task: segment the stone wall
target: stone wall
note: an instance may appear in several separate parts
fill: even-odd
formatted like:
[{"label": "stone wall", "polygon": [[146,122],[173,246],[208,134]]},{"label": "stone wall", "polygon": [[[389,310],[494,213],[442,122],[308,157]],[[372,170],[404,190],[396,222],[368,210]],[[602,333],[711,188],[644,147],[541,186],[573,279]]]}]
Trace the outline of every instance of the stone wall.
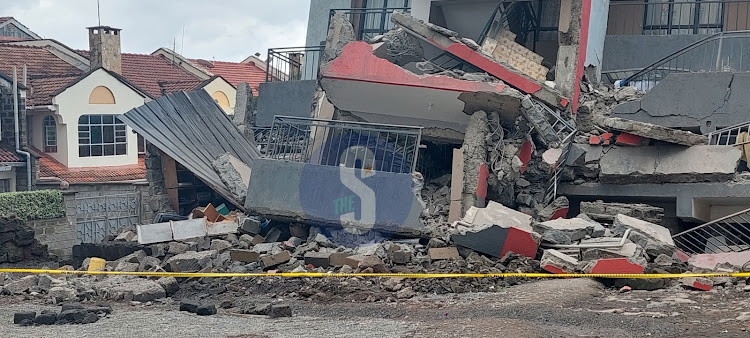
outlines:
[{"label": "stone wall", "polygon": [[[169,196],[168,196],[162,169],[160,152],[157,147],[149,143],[147,146],[147,154],[145,159],[145,163],[147,170],[147,178],[148,184],[142,196],[142,202],[144,206],[144,210],[148,210],[154,217],[156,213],[162,212],[169,213],[174,213]],[[153,222],[153,216],[149,219]]]},{"label": "stone wall", "polygon": [[47,245],[49,253],[57,256],[57,257],[66,259],[71,257],[73,246],[77,244],[77,236],[75,223],[70,222],[68,218],[64,217],[42,220],[33,220],[26,222],[26,226],[32,229],[35,233],[34,237],[43,245]]}]

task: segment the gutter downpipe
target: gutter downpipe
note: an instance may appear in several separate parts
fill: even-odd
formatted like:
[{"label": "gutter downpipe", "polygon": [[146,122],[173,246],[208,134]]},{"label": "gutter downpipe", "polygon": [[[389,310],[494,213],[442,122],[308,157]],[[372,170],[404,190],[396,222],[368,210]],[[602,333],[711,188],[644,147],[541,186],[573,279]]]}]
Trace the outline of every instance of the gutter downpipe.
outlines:
[{"label": "gutter downpipe", "polygon": [[[15,150],[17,153],[26,157],[27,181],[27,191],[32,191],[32,181],[31,158],[30,153],[27,152],[20,149],[19,116],[19,102],[17,69],[14,65],[13,72],[13,95],[14,113],[15,135]],[[24,65],[24,75],[26,72],[26,68]]]}]

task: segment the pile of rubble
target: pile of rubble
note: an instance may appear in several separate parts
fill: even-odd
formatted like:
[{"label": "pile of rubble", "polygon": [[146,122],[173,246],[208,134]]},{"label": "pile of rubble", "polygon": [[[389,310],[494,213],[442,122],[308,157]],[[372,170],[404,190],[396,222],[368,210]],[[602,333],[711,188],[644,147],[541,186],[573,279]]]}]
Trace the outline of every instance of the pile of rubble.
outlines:
[{"label": "pile of rubble", "polygon": [[31,259],[43,259],[48,256],[47,245],[42,245],[36,240],[34,231],[24,225],[23,221],[12,215],[0,218],[0,263],[13,263]]}]

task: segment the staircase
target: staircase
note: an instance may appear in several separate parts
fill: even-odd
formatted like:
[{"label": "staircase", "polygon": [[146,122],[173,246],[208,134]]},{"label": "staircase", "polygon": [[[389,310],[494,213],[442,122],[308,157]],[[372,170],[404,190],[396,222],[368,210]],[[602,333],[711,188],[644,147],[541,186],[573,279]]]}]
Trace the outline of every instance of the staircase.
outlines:
[{"label": "staircase", "polygon": [[690,254],[715,253],[736,252],[745,251],[750,249],[750,209],[747,209],[704,224],[672,236],[676,246],[685,253]]}]

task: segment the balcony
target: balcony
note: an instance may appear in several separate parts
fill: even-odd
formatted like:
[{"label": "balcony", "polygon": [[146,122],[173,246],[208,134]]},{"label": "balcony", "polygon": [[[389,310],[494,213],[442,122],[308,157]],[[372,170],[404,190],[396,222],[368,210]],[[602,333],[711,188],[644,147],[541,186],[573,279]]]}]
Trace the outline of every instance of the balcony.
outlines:
[{"label": "balcony", "polygon": [[412,10],[408,7],[389,7],[385,8],[354,8],[330,9],[329,24],[330,26],[330,19],[337,13],[343,13],[348,16],[349,20],[354,28],[357,41],[369,41],[373,38],[386,32],[395,27],[391,20],[392,14],[397,11],[406,12],[408,13]]},{"label": "balcony", "polygon": [[271,48],[268,51],[266,74],[266,82],[285,81],[316,80],[320,62],[324,46],[308,46],[304,47]]},{"label": "balcony", "polygon": [[613,1],[610,4],[607,35],[708,35],[721,32],[745,30],[750,29],[750,0],[691,0],[657,1],[652,0],[626,1]]}]

